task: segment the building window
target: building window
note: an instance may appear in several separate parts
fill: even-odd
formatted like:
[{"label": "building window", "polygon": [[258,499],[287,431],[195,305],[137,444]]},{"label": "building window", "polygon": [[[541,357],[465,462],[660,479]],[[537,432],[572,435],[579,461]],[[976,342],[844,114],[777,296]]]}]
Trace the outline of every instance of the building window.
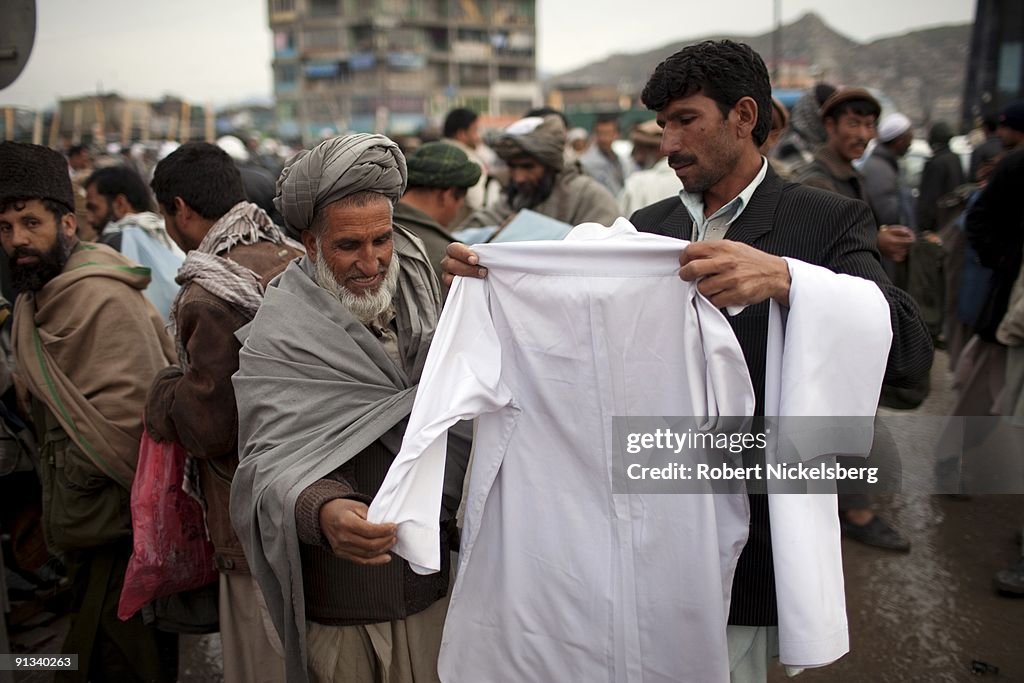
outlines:
[{"label": "building window", "polygon": [[496,0],[493,17],[493,25],[504,26],[530,26],[534,24],[535,2],[530,2],[511,0]]},{"label": "building window", "polygon": [[508,82],[528,82],[532,80],[532,69],[509,66],[498,66],[498,80]]},{"label": "building window", "polygon": [[351,29],[352,43],[353,49],[359,51],[372,51],[375,47],[375,34],[372,26],[368,25],[355,26]]},{"label": "building window", "polygon": [[296,53],[294,37],[294,33],[289,30],[282,30],[274,32],[274,46],[275,58],[284,59],[295,57]]},{"label": "building window", "polygon": [[324,28],[322,29],[311,29],[306,31],[303,35],[303,49],[308,52],[325,52],[337,51],[342,47],[340,39],[341,35],[340,31],[336,28]]},{"label": "building window", "polygon": [[477,0],[459,0],[456,4],[456,19],[466,22],[473,23],[484,23],[484,16],[480,6],[482,3]]},{"label": "building window", "polygon": [[461,86],[476,87],[483,87],[489,85],[489,70],[486,65],[470,64],[459,64],[459,83]]},{"label": "building window", "polygon": [[275,67],[275,90],[278,92],[288,92],[294,90],[297,84],[298,72],[295,64],[285,64]]},{"label": "building window", "polygon": [[310,0],[310,14],[314,17],[337,16],[340,12],[338,0]]},{"label": "building window", "polygon": [[271,7],[272,13],[278,13],[295,12],[295,0],[271,0]]}]

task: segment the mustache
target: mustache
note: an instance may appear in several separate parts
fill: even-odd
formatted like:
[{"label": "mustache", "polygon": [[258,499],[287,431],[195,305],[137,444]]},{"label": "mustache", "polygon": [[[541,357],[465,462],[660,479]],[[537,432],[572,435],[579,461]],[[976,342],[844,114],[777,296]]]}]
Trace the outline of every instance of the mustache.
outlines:
[{"label": "mustache", "polygon": [[[346,274],[346,278],[351,277],[369,277],[362,272],[359,267],[354,265],[350,269]],[[377,274],[386,274],[389,267],[378,262]]]},{"label": "mustache", "polygon": [[43,253],[40,251],[34,248],[26,246],[21,246],[15,248],[11,254],[10,258],[15,261],[17,258],[29,256],[39,258],[43,258]]},{"label": "mustache", "polygon": [[668,160],[670,167],[675,168],[688,164],[692,164],[696,163],[697,159],[695,155],[677,153],[668,155]]}]

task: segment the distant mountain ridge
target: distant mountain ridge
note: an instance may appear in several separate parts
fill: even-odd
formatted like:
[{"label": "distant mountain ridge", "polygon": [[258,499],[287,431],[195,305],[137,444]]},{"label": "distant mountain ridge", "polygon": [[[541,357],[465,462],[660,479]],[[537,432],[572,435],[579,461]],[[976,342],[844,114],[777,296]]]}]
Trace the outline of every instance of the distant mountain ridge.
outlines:
[{"label": "distant mountain ridge", "polygon": [[[861,44],[834,30],[814,13],[808,13],[782,29],[781,62],[802,62],[819,68],[825,81],[839,85],[853,85],[877,88],[890,97],[895,106],[919,125],[934,120],[958,121],[964,87],[972,24],[955,24],[922,29]],[[770,64],[772,57],[772,31],[755,36],[715,35],[679,41],[642,53],[616,54],[577,69],[553,76],[547,82],[547,86],[604,84],[618,85],[623,92],[638,95],[650,74],[660,61],[683,47],[703,40],[728,38],[749,44]]]}]

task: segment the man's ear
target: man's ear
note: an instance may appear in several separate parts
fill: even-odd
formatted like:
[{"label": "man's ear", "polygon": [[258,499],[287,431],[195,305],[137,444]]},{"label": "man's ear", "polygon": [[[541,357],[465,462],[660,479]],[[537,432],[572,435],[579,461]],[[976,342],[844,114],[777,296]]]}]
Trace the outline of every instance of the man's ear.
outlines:
[{"label": "man's ear", "polygon": [[756,126],[758,118],[758,105],[752,97],[746,96],[739,99],[733,107],[732,113],[734,114],[738,133],[741,138],[751,137],[753,130]]},{"label": "man's ear", "polygon": [[307,254],[314,263],[317,261],[318,254],[317,249],[317,242],[316,237],[313,231],[308,229],[301,232],[301,240],[306,250]]},{"label": "man's ear", "polygon": [[70,212],[63,215],[60,220],[59,226],[59,230],[63,233],[66,238],[71,238],[76,236],[77,232],[77,218],[75,212]]},{"label": "man's ear", "polygon": [[179,196],[175,196],[173,200],[174,208],[174,215],[179,218],[182,223],[187,222],[192,216],[194,212],[188,204]]},{"label": "man's ear", "polygon": [[119,194],[113,199],[112,206],[115,218],[119,219],[128,214],[133,212],[133,208],[127,198],[124,194]]}]

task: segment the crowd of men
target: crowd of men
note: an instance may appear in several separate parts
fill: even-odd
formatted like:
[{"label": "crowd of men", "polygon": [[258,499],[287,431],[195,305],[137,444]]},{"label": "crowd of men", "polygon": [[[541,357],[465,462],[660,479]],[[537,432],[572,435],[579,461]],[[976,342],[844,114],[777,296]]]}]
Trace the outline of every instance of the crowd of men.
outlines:
[{"label": "crowd of men", "polygon": [[[123,622],[115,614],[133,544],[129,499],[142,435],[183,447],[191,493],[201,502],[219,576],[216,589],[225,681],[438,681],[437,665],[453,573],[448,557],[459,550],[459,513],[473,430],[452,429],[440,510],[441,572],[421,575],[395,553],[397,526],[367,521],[369,507],[400,447],[435,330],[455,277],[487,277],[476,254],[452,235],[456,227],[502,226],[525,208],[573,226],[628,217],[638,231],[687,240],[679,255],[679,275],[718,308],[746,307],[728,319],[745,357],[760,417],[764,415],[769,302],[789,307],[791,278],[785,257],[875,282],[889,306],[892,335],[880,405],[913,409],[925,398],[934,345],[944,345],[963,370],[960,415],[1006,414],[1024,422],[1024,210],[1014,191],[1024,186],[1024,101],[994,114],[967,170],[949,146],[952,129],[939,121],[929,127],[930,157],[915,200],[899,169],[913,138],[913,123],[898,111],[886,114],[868,89],[818,84],[790,110],[774,99],[763,60],[747,45],[722,41],[687,46],[656,67],[641,98],[656,117],[628,132],[633,154],[621,156],[613,143],[623,135],[615,116],[597,119],[589,144],[554,110],[531,111],[483,144],[477,113],[459,108],[446,116],[442,139],[404,151],[383,135],[351,134],[328,139],[270,171],[240,140],[181,144],[148,169],[122,163],[94,169],[86,147],[59,152],[21,143],[0,143],[0,241],[8,257],[10,349],[4,360],[4,432],[19,435],[34,464],[12,466],[42,502],[5,510],[2,524],[20,531],[12,556],[19,574],[42,581],[54,565],[70,586],[72,621],[62,652],[79,654],[79,671],[60,673],[59,680],[174,681],[177,677],[177,636],[140,613]],[[765,681],[778,653],[778,612],[767,496],[750,494],[750,532],[732,579],[728,634],[730,680]],[[888,550],[909,551],[910,541],[875,514],[866,496],[841,496],[838,508],[844,536]],[[967,292],[958,277],[967,258],[988,271],[984,293]],[[1024,559],[995,577],[1000,591],[1024,594]],[[30,552],[33,529],[45,540],[46,552]],[[495,672],[493,680],[516,680],[515,672]]]}]

